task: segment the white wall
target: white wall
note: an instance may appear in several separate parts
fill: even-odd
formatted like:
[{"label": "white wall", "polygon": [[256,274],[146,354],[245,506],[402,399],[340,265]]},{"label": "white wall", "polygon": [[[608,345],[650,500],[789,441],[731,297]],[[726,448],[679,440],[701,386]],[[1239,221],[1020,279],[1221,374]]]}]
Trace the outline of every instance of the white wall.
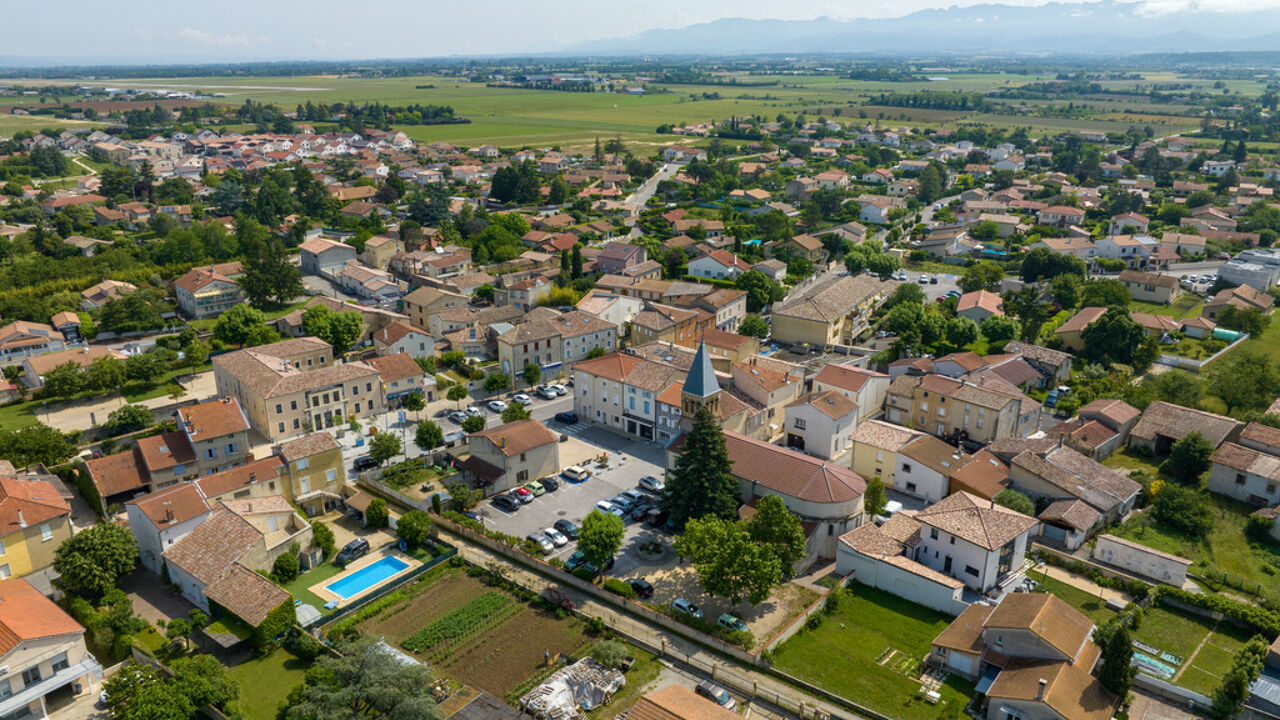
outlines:
[{"label": "white wall", "polygon": [[1185,581],[1190,561],[1170,557],[1163,553],[1135,544],[1125,543],[1113,536],[1105,534],[1098,536],[1096,545],[1091,552],[1091,557],[1106,563],[1157,581],[1167,583],[1176,587],[1181,587]]},{"label": "white wall", "polygon": [[962,587],[951,588],[900,568],[856,552],[843,543],[839,543],[837,551],[837,574],[844,575],[852,574],[852,580],[890,593],[921,605],[952,615],[959,615],[968,605],[961,599]]}]

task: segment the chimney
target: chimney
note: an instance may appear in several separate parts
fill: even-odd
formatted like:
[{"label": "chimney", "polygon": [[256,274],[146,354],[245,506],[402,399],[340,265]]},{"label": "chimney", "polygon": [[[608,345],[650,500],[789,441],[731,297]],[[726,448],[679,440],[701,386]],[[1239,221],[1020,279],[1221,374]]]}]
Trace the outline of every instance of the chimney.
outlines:
[{"label": "chimney", "polygon": [[172,507],[172,503],[168,501],[164,502],[165,510],[165,522],[173,522],[175,516]]},{"label": "chimney", "polygon": [[1041,677],[1038,681],[1038,687],[1036,696],[1035,700],[1043,700],[1046,692],[1047,680]]},{"label": "chimney", "polygon": [[249,482],[251,483],[256,482],[256,473],[250,473],[249,478]]},{"label": "chimney", "polygon": [[27,526],[24,517],[23,512],[20,508],[17,513],[18,519],[18,523],[21,528],[26,528]]}]

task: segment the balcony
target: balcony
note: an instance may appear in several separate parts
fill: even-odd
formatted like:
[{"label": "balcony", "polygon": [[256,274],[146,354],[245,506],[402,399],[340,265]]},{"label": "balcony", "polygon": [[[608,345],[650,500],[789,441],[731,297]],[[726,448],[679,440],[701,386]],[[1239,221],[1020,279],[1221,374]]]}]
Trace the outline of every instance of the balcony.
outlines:
[{"label": "balcony", "polygon": [[86,655],[85,659],[23,689],[0,702],[0,716],[6,716],[26,706],[36,699],[41,698],[58,689],[73,682],[79,681],[87,675],[91,675],[94,681],[101,680],[103,672],[100,664],[90,655]]}]

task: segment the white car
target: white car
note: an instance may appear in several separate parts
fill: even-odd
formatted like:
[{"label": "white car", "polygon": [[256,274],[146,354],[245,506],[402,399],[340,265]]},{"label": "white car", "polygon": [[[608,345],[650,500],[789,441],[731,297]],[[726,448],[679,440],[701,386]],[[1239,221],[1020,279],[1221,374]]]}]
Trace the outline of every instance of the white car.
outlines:
[{"label": "white car", "polygon": [[568,394],[568,389],[564,385],[558,384],[551,384],[547,386],[547,387],[558,395],[563,396]]},{"label": "white car", "polygon": [[568,542],[568,538],[562,533],[554,528],[546,528],[543,532],[546,537],[557,547],[564,547]]},{"label": "white car", "polygon": [[605,513],[612,514],[619,517],[623,517],[624,514],[621,508],[606,500],[601,500],[594,505],[595,509]]},{"label": "white car", "polygon": [[489,401],[488,405],[489,409],[496,413],[502,413],[509,407],[505,401],[494,399],[496,400]]},{"label": "white car", "polygon": [[483,409],[478,405],[472,405],[466,408],[465,412],[468,416],[475,417],[483,417],[485,413]]},{"label": "white car", "polygon": [[523,405],[528,405],[532,403],[532,398],[528,395],[524,393],[516,393],[512,398],[512,402],[514,402]]},{"label": "white car", "polygon": [[644,489],[656,493],[661,492],[665,489],[665,485],[664,481],[653,476],[645,476],[640,479],[638,485]]},{"label": "white car", "polygon": [[544,399],[548,400],[552,400],[558,397],[558,393],[549,387],[547,386],[542,386],[536,389],[535,394]]},{"label": "white car", "polygon": [[526,537],[526,539],[538,545],[544,554],[550,554],[554,552],[554,545],[551,540],[544,535],[536,533],[532,533]]}]

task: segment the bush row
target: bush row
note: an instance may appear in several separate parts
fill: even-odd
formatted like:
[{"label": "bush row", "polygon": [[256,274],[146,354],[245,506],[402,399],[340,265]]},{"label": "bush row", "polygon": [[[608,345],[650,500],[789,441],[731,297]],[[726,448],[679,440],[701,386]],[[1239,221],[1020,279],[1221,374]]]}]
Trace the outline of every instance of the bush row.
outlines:
[{"label": "bush row", "polygon": [[1280,635],[1280,613],[1257,606],[1234,600],[1224,596],[1193,593],[1169,586],[1161,586],[1155,589],[1153,596],[1157,602],[1165,598],[1170,598],[1191,606],[1219,613],[1237,623],[1268,638],[1274,638]]},{"label": "bush row", "polygon": [[1085,576],[1094,583],[1104,587],[1124,592],[1140,600],[1146,598],[1153,588],[1149,583],[1132,578],[1107,576],[1096,568],[1079,560],[1065,560],[1054,553],[1042,553],[1041,558],[1047,564],[1062,568],[1076,574]]}]

